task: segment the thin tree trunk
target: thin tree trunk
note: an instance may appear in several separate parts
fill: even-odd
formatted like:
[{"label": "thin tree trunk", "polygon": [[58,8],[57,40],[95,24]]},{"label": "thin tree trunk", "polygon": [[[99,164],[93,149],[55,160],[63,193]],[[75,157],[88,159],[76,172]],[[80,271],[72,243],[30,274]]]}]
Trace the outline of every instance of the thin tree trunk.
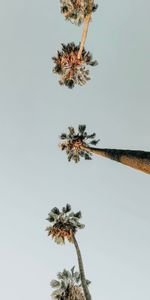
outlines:
[{"label": "thin tree trunk", "polygon": [[137,150],[125,150],[111,149],[107,149],[88,147],[83,146],[81,148],[91,153],[99,155],[116,161],[126,165],[144,172],[148,174],[150,174],[150,152],[143,151]]},{"label": "thin tree trunk", "polygon": [[92,9],[92,0],[89,0],[88,3],[88,13],[84,20],[83,30],[82,35],[80,46],[80,48],[78,54],[78,59],[80,59],[82,55],[82,53],[85,43],[87,35],[89,25],[90,19],[91,21]]},{"label": "thin tree trunk", "polygon": [[82,258],[79,246],[74,234],[73,235],[73,242],[76,249],[77,256],[78,258],[78,262],[80,273],[82,285],[85,297],[86,300],[90,300],[92,299],[87,285],[86,280],[84,269]]}]

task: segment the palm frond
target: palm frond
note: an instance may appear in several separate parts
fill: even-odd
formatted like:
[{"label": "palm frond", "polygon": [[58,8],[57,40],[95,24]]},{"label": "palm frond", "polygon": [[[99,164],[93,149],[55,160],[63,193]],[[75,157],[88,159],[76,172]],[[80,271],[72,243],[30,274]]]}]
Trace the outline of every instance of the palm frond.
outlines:
[{"label": "palm frond", "polygon": [[66,204],[66,206],[62,208],[61,212],[57,207],[52,208],[48,216],[47,220],[51,223],[51,226],[47,227],[45,231],[48,231],[48,236],[51,236],[57,244],[64,244],[66,238],[69,242],[73,242],[73,234],[75,234],[76,233],[78,229],[82,229],[86,226],[84,224],[80,223],[80,220],[82,216],[80,211],[76,212],[71,211],[71,206],[70,204]]},{"label": "palm frond", "polygon": [[[76,271],[75,272],[75,267],[74,267],[69,271],[65,269],[64,268],[63,272],[59,272],[57,275],[57,279],[52,280],[50,284],[51,286],[54,290],[51,295],[53,300],[73,300],[71,299],[78,300],[85,300],[85,298],[82,287],[80,273]],[[89,285],[90,281],[88,280],[86,280]]]},{"label": "palm frond", "polygon": [[[82,52],[81,58],[78,58],[78,54],[80,46],[81,45],[76,45],[72,42],[66,45],[62,43],[62,49],[61,51],[57,51],[57,55],[56,57],[52,57],[53,62],[54,61],[55,65],[53,69],[53,73],[57,73],[60,77],[59,81],[60,85],[64,85],[71,89],[76,85],[82,85],[86,84],[87,81],[90,80],[89,74],[89,70],[86,69],[86,65],[95,66],[97,65],[97,61],[92,60],[92,55],[89,51],[87,52],[84,48]],[[70,128],[70,133],[72,136],[73,132],[73,128]],[[65,139],[65,134],[62,134],[62,139]]]},{"label": "palm frond", "polygon": [[[75,0],[77,1],[71,0],[60,0],[61,9],[61,13],[62,13],[66,20],[70,21],[71,23],[79,26],[83,23],[84,19],[87,15],[89,13],[88,8],[89,3],[88,0]],[[92,0],[92,4],[91,2],[92,8],[92,12],[95,12],[98,6],[99,5],[95,4],[93,0]]]}]

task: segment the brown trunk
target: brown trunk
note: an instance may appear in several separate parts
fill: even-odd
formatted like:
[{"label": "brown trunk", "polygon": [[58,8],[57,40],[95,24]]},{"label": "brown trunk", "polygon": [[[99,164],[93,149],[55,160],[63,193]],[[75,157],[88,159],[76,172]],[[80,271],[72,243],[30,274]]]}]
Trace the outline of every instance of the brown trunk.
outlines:
[{"label": "brown trunk", "polygon": [[137,150],[127,150],[109,149],[100,149],[91,147],[87,147],[83,146],[82,149],[83,149],[90,152],[91,153],[106,157],[119,162],[126,165],[139,170],[148,174],[150,174],[150,152],[143,151]]},{"label": "brown trunk", "polygon": [[91,21],[92,9],[92,0],[89,0],[88,5],[88,13],[84,20],[83,30],[82,35],[80,46],[80,48],[78,54],[78,59],[80,59],[82,55],[82,53],[85,43],[87,35],[89,25],[90,19]]},{"label": "brown trunk", "polygon": [[90,300],[92,299],[87,285],[86,280],[84,269],[82,258],[79,246],[77,241],[73,233],[73,242],[76,249],[77,256],[78,258],[78,263],[80,272],[82,287],[84,292],[85,298],[86,300]]}]

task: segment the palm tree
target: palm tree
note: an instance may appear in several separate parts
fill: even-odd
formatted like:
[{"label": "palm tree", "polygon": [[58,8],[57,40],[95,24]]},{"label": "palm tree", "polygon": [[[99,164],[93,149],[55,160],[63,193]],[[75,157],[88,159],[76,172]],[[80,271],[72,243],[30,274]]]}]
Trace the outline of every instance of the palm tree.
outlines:
[{"label": "palm tree", "polygon": [[89,70],[85,67],[88,66],[95,66],[97,65],[97,61],[92,59],[92,55],[89,51],[87,52],[83,47],[81,52],[82,56],[78,57],[80,49],[80,45],[76,45],[72,42],[67,44],[68,45],[62,44],[62,49],[61,51],[57,51],[57,56],[52,58],[55,64],[55,66],[52,71],[60,76],[59,85],[64,85],[71,89],[77,84],[80,85],[84,85],[90,79],[89,74]]},{"label": "palm tree", "polygon": [[[75,272],[75,268],[74,266],[71,270],[71,271],[64,269],[63,272],[59,272],[57,275],[57,279],[51,281],[50,285],[54,290],[51,295],[52,296],[52,300],[85,300],[85,296],[84,295],[82,286],[81,281],[81,277],[79,272]],[[88,286],[90,283],[90,281],[86,280]]]},{"label": "palm tree", "polygon": [[54,240],[57,244],[64,244],[66,239],[70,242],[74,244],[76,250],[78,261],[81,281],[85,297],[86,300],[91,300],[91,296],[88,287],[87,281],[85,275],[83,263],[81,254],[79,246],[77,241],[75,237],[75,235],[78,229],[81,229],[85,227],[85,225],[80,223],[80,220],[82,216],[80,210],[76,213],[75,213],[71,211],[71,207],[68,203],[66,206],[62,208],[62,212],[56,207],[53,208],[48,215],[47,221],[48,220],[51,224],[52,225],[46,228],[48,232],[48,236],[50,236],[51,235]]},{"label": "palm tree", "polygon": [[92,154],[96,154],[116,161],[149,174],[150,174],[150,152],[143,151],[139,150],[123,150],[115,149],[99,148],[93,147],[91,146],[96,146],[99,141],[100,140],[95,140],[96,134],[94,133],[89,135],[86,131],[86,125],[79,125],[78,128],[78,132],[76,133],[74,128],[72,127],[68,127],[69,131],[69,133],[64,133],[60,135],[61,140],[63,140],[60,146],[62,150],[66,150],[66,153],[68,157],[68,161],[74,160],[76,163],[80,161],[80,157],[82,157],[88,160],[92,158]]},{"label": "palm tree", "polygon": [[71,21],[71,23],[72,23],[76,25],[80,25],[84,22],[81,40],[80,47],[78,54],[78,59],[80,59],[82,55],[82,51],[83,51],[87,35],[88,29],[92,14],[97,9],[98,5],[94,3],[94,0],[60,0],[61,6],[61,13],[64,15],[65,19]]},{"label": "palm tree", "polygon": [[[89,14],[89,1],[87,0],[75,0],[77,1],[71,0],[60,0],[61,10],[61,12],[65,18],[65,19],[69,21],[73,24],[77,25],[81,25],[84,21],[85,17]],[[94,1],[92,0],[91,3],[91,7],[93,13],[96,9],[97,9],[98,5],[94,3]]]}]

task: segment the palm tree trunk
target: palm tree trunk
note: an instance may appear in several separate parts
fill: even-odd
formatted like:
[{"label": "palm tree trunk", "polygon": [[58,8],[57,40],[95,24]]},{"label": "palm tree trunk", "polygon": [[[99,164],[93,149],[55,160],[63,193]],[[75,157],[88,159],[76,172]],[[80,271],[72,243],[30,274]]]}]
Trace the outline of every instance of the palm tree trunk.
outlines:
[{"label": "palm tree trunk", "polygon": [[150,174],[150,152],[143,151],[137,150],[125,150],[111,149],[107,149],[88,147],[84,146],[81,148],[91,153],[99,155],[116,161],[126,165],[144,172],[148,174]]},{"label": "palm tree trunk", "polygon": [[74,234],[73,235],[73,242],[76,249],[77,256],[78,258],[78,262],[80,273],[82,285],[85,297],[86,300],[90,300],[92,299],[87,285],[86,280],[84,269],[82,258],[79,246]]},{"label": "palm tree trunk", "polygon": [[80,59],[82,55],[82,53],[85,43],[87,35],[89,25],[90,19],[91,21],[92,9],[92,0],[89,0],[88,3],[88,13],[84,20],[83,30],[82,35],[80,46],[80,48],[78,54],[78,59]]}]

